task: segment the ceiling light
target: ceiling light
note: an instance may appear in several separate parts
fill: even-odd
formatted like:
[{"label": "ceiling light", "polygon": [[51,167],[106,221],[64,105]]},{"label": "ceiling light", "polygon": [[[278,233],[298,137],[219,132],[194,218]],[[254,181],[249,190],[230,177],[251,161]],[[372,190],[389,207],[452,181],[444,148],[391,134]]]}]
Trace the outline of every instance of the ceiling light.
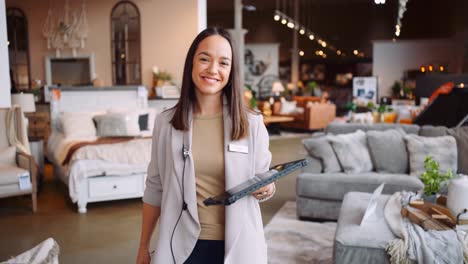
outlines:
[{"label": "ceiling light", "polygon": [[354,55],[358,55],[358,50],[354,50],[353,53]]},{"label": "ceiling light", "polygon": [[460,83],[459,86],[460,88],[464,88],[464,86],[465,88],[464,83]]},{"label": "ceiling light", "polygon": [[277,14],[274,15],[274,20],[277,21],[281,20],[280,19],[280,16]]},{"label": "ceiling light", "polygon": [[342,54],[341,50],[338,50],[337,53],[337,55],[341,55]]},{"label": "ceiling light", "polygon": [[287,21],[284,17],[281,21],[282,24],[286,24],[287,22]]},{"label": "ceiling light", "polygon": [[310,34],[309,37],[310,40],[314,40],[315,36],[314,38],[314,35]]},{"label": "ceiling light", "polygon": [[322,50],[319,50],[318,53],[321,57],[324,53]]},{"label": "ceiling light", "polygon": [[290,28],[294,28],[294,23],[290,22],[286,25]]},{"label": "ceiling light", "polygon": [[327,45],[328,44],[324,41],[323,40],[321,44],[322,46],[323,47],[325,48]]},{"label": "ceiling light", "polygon": [[301,50],[299,53],[300,56],[304,56],[304,51]]},{"label": "ceiling light", "polygon": [[327,58],[327,54],[324,53],[322,56],[324,59]]},{"label": "ceiling light", "polygon": [[305,32],[304,28],[301,28],[299,32],[302,36],[303,34],[304,36]]}]

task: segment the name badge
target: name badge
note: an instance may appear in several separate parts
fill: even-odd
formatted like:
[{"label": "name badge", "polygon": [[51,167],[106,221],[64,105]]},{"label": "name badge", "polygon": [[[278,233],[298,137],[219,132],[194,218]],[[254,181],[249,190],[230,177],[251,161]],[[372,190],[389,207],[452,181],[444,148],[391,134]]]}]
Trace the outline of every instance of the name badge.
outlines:
[{"label": "name badge", "polygon": [[238,145],[233,144],[229,144],[228,147],[228,151],[235,152],[243,153],[247,154],[248,152],[248,146]]}]

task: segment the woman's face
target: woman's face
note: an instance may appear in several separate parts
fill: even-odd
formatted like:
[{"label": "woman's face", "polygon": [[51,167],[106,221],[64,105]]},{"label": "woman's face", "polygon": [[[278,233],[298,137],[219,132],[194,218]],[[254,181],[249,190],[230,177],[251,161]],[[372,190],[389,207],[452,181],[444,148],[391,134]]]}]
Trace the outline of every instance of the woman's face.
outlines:
[{"label": "woman's face", "polygon": [[206,38],[200,42],[195,54],[193,61],[192,78],[196,88],[195,92],[197,96],[204,96],[220,94],[228,81],[231,70],[232,56],[231,46],[227,40],[221,36],[217,35],[213,35]]}]

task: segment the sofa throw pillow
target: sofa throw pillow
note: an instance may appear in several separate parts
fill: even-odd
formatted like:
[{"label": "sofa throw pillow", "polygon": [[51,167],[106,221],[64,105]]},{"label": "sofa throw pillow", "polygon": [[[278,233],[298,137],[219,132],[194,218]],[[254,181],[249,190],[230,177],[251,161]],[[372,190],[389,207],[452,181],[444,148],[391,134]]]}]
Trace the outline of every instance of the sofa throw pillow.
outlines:
[{"label": "sofa throw pillow", "polygon": [[3,165],[9,165],[16,166],[16,147],[12,146],[11,147],[7,147],[2,149],[0,149],[0,164]]},{"label": "sofa throw pillow", "polygon": [[464,127],[455,128],[449,129],[448,128],[447,133],[455,138],[457,146],[458,164],[458,172],[464,174],[468,175],[468,127],[466,126]]},{"label": "sofa throw pillow", "polygon": [[321,161],[324,174],[325,173],[331,173],[340,172],[341,168],[335,153],[333,149],[326,136],[321,136],[317,137],[314,137],[302,140],[302,142],[305,148],[311,157],[313,157]]},{"label": "sofa throw pillow", "polygon": [[367,139],[370,155],[371,153],[371,158],[377,172],[394,173],[403,174],[408,173],[408,154],[406,148],[406,144],[404,140],[405,132],[401,129],[392,129],[384,131],[367,131]]},{"label": "sofa throw pillow", "polygon": [[337,157],[343,171],[347,173],[354,173],[369,172],[373,170],[373,166],[367,146],[366,133],[361,130],[359,130],[353,133],[337,135],[328,135],[327,138],[336,154]]},{"label": "sofa throw pillow", "polygon": [[97,135],[100,137],[117,137],[136,136],[140,136],[140,130],[138,121],[139,115],[135,112],[133,113],[110,113],[93,117],[97,124]]},{"label": "sofa throw pillow", "polygon": [[439,169],[444,172],[449,169],[451,169],[453,173],[457,173],[457,147],[455,138],[451,136],[431,137],[424,137],[416,135],[406,135],[405,139],[409,156],[410,175],[420,176],[425,171],[424,166],[424,160],[429,154],[433,159],[439,163]]},{"label": "sofa throw pillow", "polygon": [[91,138],[96,137],[96,128],[93,121],[93,117],[96,113],[88,112],[65,112],[60,115],[60,121],[63,132],[67,138]]},{"label": "sofa throw pillow", "polygon": [[285,101],[285,100],[281,102],[280,113],[281,114],[294,114],[296,110],[296,106],[297,102],[295,101]]}]

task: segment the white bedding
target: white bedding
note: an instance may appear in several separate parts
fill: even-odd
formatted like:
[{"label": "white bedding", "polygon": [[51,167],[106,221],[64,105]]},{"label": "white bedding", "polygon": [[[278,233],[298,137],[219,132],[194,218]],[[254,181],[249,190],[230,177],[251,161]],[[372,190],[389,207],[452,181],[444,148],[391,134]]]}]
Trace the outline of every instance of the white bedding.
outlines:
[{"label": "white bedding", "polygon": [[64,160],[70,147],[79,142],[84,141],[93,141],[97,138],[66,139],[63,133],[53,132],[49,138],[47,157],[51,161],[61,170],[61,174],[65,174],[62,178],[69,187],[69,194],[73,202],[77,202],[79,187],[82,184],[86,184],[86,178],[101,175],[125,175],[146,173],[151,154],[151,138],[140,139],[136,139],[126,142],[112,144],[84,146],[74,153],[68,165],[62,166]]}]

